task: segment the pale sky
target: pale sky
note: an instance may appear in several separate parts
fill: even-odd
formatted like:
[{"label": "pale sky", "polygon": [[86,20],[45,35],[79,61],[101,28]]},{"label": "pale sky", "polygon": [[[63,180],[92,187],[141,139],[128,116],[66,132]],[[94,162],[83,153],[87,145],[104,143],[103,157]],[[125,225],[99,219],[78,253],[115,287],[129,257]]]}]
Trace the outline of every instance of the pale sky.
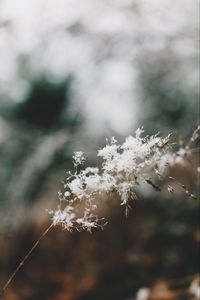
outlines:
[{"label": "pale sky", "polygon": [[195,70],[192,60],[198,49],[195,32],[195,28],[198,24],[198,1],[180,0],[100,0],[7,0],[0,0],[0,90],[1,100],[6,99],[12,101],[22,101],[30,86],[30,75],[20,75],[18,57],[21,55],[30,56],[29,65],[31,69],[31,76],[37,76],[43,72],[55,80],[63,79],[67,74],[73,74],[75,79],[73,87],[73,100],[76,106],[78,105],[87,117],[87,124],[88,132],[104,131],[108,127],[124,135],[133,128],[139,119],[139,108],[138,104],[140,95],[137,84],[138,76],[138,60],[143,52],[151,51],[158,53],[168,47],[170,41],[175,54],[179,56],[185,63],[175,76],[183,75],[184,80],[181,84],[190,86],[194,88],[195,83],[191,80],[191,72],[195,75]]}]

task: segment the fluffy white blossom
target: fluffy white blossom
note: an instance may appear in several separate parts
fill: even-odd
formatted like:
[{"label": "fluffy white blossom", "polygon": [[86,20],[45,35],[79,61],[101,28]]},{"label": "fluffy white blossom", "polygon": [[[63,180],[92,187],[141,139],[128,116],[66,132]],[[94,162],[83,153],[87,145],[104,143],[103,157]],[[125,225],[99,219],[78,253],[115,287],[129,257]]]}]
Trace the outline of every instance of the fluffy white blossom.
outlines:
[{"label": "fluffy white blossom", "polygon": [[[179,149],[176,153],[171,153],[171,146],[169,142],[171,134],[164,138],[157,136],[159,135],[142,137],[143,129],[137,129],[135,136],[130,136],[125,139],[124,143],[119,144],[115,138],[111,138],[111,142],[107,141],[106,146],[99,150],[97,156],[102,158],[102,164],[100,168],[92,167],[80,168],[86,160],[81,151],[75,153],[73,157],[75,171],[74,175],[70,172],[65,185],[64,184],[65,192],[59,194],[60,201],[64,201],[64,209],[58,208],[52,215],[54,225],[60,225],[69,230],[76,228],[77,230],[84,229],[91,231],[92,229],[102,225],[95,213],[95,211],[101,198],[115,192],[116,199],[120,199],[120,204],[126,206],[126,212],[131,200],[137,199],[136,192],[139,186],[149,185],[159,192],[160,188],[156,184],[156,179],[160,179],[164,178],[166,169],[170,166],[184,163],[185,158],[190,154],[190,148],[188,145],[184,148]],[[168,183],[168,191],[173,194],[174,188]],[[196,197],[183,186],[187,195]],[[169,180],[176,180],[172,177],[168,177]],[[76,169],[79,165],[80,170]]]},{"label": "fluffy white blossom", "polygon": [[84,164],[85,160],[84,153],[81,151],[77,151],[76,153],[75,151],[73,158],[72,156],[73,160],[74,166],[76,166]]},{"label": "fluffy white blossom", "polygon": [[194,296],[196,297],[194,298],[198,300],[199,298],[200,300],[200,278],[197,276],[192,282],[189,289],[190,293]]},{"label": "fluffy white blossom", "polygon": [[50,212],[50,214],[53,214],[53,223],[54,225],[61,224],[65,229],[70,230],[73,228],[73,223],[76,216],[74,212],[74,208],[72,206],[68,205],[62,210],[59,209],[54,212]]},{"label": "fluffy white blossom", "polygon": [[138,290],[140,291],[137,292],[136,299],[139,300],[148,300],[150,296],[150,289],[145,287],[142,288]]}]

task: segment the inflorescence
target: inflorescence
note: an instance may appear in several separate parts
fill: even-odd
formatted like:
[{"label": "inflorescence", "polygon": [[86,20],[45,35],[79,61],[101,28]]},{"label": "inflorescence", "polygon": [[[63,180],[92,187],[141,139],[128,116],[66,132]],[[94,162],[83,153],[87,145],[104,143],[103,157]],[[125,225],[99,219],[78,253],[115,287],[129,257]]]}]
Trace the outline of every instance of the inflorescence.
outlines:
[{"label": "inflorescence", "polygon": [[[68,176],[64,188],[64,193],[59,192],[60,205],[56,211],[50,211],[54,225],[60,225],[65,229],[70,231],[74,228],[78,230],[85,229],[90,232],[94,228],[103,226],[105,222],[98,218],[95,212],[98,206],[98,201],[107,196],[111,193],[115,193],[120,202],[125,208],[126,214],[131,201],[137,198],[137,191],[139,187],[146,185],[151,185],[154,189],[159,191],[160,187],[155,184],[154,180],[156,177],[160,179],[166,178],[167,169],[177,164],[185,164],[187,157],[191,155],[191,144],[199,137],[200,125],[194,132],[188,144],[172,154],[170,139],[171,134],[163,138],[156,135],[143,137],[143,129],[137,129],[134,136],[130,136],[125,139],[124,143],[120,144],[113,136],[106,146],[99,150],[97,156],[102,158],[102,163],[100,167],[83,167],[86,160],[82,151],[75,152],[73,157],[74,173],[68,172]],[[195,196],[188,191],[185,186],[177,181],[177,183],[181,185],[185,192],[189,197],[195,198]],[[172,193],[174,190],[170,183],[167,190]],[[177,179],[167,175],[169,182]]]}]

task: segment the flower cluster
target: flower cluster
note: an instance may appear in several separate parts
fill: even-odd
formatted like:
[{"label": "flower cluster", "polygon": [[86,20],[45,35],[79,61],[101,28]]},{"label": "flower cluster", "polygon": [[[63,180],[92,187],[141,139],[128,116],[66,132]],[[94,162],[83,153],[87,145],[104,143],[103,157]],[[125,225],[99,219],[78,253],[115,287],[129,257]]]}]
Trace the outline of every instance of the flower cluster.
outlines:
[{"label": "flower cluster", "polygon": [[[155,177],[163,178],[166,170],[171,165],[184,163],[184,159],[190,152],[190,144],[175,153],[171,153],[170,134],[164,138],[155,135],[142,137],[143,130],[140,128],[136,130],[135,136],[130,136],[125,139],[124,143],[120,144],[114,137],[103,148],[99,150],[97,156],[102,159],[102,164],[100,168],[96,167],[88,167],[84,168],[85,158],[83,152],[76,152],[73,157],[75,169],[75,173],[69,172],[65,186],[65,193],[59,193],[61,204],[56,211],[51,212],[54,225],[59,225],[68,230],[75,228],[78,230],[84,229],[91,231],[92,229],[102,225],[95,213],[98,203],[101,199],[109,194],[115,192],[116,198],[120,199],[120,204],[125,206],[126,212],[129,207],[130,201],[137,198],[136,192],[138,187],[146,185],[151,185],[156,191],[161,189],[154,182]],[[168,185],[168,191],[172,193],[173,189],[171,185]],[[186,190],[187,194],[192,197],[196,197],[191,194]],[[170,180],[176,180],[172,177],[169,177]],[[197,137],[197,130],[195,134],[195,140]],[[64,204],[64,208],[60,207]]]}]

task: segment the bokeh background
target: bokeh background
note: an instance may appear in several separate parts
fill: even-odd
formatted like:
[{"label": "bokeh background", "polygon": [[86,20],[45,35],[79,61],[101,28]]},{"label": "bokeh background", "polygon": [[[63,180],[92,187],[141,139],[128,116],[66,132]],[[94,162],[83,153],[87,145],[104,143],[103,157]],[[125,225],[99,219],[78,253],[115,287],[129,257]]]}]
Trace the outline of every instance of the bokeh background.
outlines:
[{"label": "bokeh background", "polygon": [[[114,135],[120,140],[133,133],[136,128],[143,125],[147,135],[159,132],[163,135],[172,132],[175,139],[186,141],[199,122],[199,51],[198,36],[199,24],[198,1],[178,0],[149,1],[145,0],[34,0],[0,0],[0,283],[3,283],[50,222],[47,210],[57,207],[57,193],[62,187],[62,182],[66,176],[66,171],[72,169],[71,157],[74,151],[84,150],[89,164],[95,165],[97,149],[105,144],[105,139]],[[198,273],[198,256],[200,233],[198,226],[198,200],[189,199],[179,190],[174,196],[149,190],[142,193],[140,199],[133,205],[129,218],[125,218],[123,209],[116,202],[103,209],[110,223],[103,232],[97,231],[92,233],[63,232],[60,228],[54,228],[43,241],[13,282],[5,295],[5,299],[36,300],[133,299],[140,288],[145,286],[163,290],[164,299],[174,299],[174,288],[183,291],[188,288],[189,282],[183,278]],[[198,193],[196,170],[200,156],[195,152],[191,164],[184,168],[172,170],[192,191]],[[177,287],[172,278],[184,279]],[[183,299],[193,299],[185,293]]]}]

